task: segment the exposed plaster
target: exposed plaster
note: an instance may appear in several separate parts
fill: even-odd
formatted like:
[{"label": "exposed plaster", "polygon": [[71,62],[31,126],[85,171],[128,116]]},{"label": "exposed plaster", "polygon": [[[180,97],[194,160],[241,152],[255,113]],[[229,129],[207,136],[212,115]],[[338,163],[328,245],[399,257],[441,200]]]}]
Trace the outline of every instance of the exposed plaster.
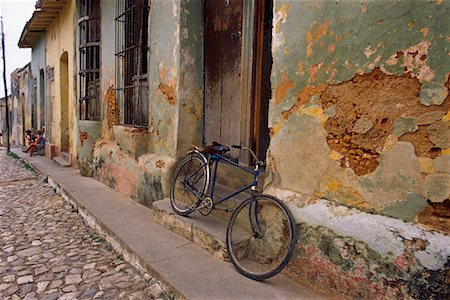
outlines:
[{"label": "exposed plaster", "polygon": [[414,254],[422,266],[430,270],[436,270],[444,267],[450,256],[450,237],[446,235],[434,232],[429,232],[422,229],[419,226],[399,220],[378,215],[370,214],[346,207],[334,205],[330,202],[325,200],[318,200],[316,203],[299,208],[292,204],[287,203],[291,210],[297,223],[306,223],[311,226],[323,226],[344,237],[350,237],[365,243],[372,249],[382,256],[399,257],[406,251],[405,242],[417,239],[425,240],[427,244],[423,250],[418,251]]}]

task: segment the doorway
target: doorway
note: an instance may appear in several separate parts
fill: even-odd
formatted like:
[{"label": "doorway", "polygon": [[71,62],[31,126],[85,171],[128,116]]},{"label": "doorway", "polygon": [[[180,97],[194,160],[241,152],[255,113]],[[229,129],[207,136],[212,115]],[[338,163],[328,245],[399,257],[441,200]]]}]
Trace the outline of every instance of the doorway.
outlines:
[{"label": "doorway", "polygon": [[39,118],[38,127],[41,128],[46,125],[45,118],[45,81],[44,70],[40,68],[39,77]]},{"label": "doorway", "polygon": [[61,107],[61,139],[61,148],[60,148],[62,152],[70,152],[69,129],[69,116],[68,90],[69,86],[68,67],[68,53],[64,52],[61,56],[60,61],[60,85]]},{"label": "doorway", "polygon": [[[271,94],[270,76],[272,64],[271,47],[272,13],[272,0],[255,1],[231,0],[205,0],[204,5],[204,138],[204,144],[209,144],[215,141],[228,145],[238,144],[252,148],[260,159],[264,161],[269,142],[268,115],[268,107]],[[239,155],[237,152],[232,154],[236,159]]]}]

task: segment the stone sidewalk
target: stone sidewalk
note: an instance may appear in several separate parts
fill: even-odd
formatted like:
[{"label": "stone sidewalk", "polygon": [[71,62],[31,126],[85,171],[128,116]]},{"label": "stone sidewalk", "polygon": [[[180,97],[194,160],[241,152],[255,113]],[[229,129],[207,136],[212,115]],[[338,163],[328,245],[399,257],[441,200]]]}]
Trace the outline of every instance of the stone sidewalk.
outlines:
[{"label": "stone sidewalk", "polygon": [[29,157],[18,149],[12,149],[15,153],[31,164],[48,178],[48,182],[69,203],[75,208],[85,221],[92,228],[102,237],[106,239],[113,249],[138,270],[147,273],[164,284],[176,298],[199,299],[325,299],[312,290],[296,283],[281,274],[263,282],[258,282],[247,278],[239,274],[230,263],[218,260],[205,250],[158,224],[154,222],[152,210],[121,194],[92,178],[80,176],[78,170],[59,167],[51,160],[41,156],[35,157]]},{"label": "stone sidewalk", "polygon": [[147,274],[140,274],[119,255],[112,250],[107,242],[84,223],[79,214],[48,184],[43,181],[43,176],[31,170],[27,164],[6,156],[4,149],[0,149],[0,246],[2,250],[0,258],[0,299],[47,299],[149,299],[166,298],[170,297],[162,285]]}]

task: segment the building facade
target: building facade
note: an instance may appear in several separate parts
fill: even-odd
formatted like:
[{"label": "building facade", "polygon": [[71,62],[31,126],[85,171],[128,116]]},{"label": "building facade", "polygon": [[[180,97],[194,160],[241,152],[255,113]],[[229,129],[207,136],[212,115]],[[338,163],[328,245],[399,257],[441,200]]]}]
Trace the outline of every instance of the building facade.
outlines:
[{"label": "building facade", "polygon": [[10,145],[25,145],[25,132],[27,129],[34,130],[36,126],[35,104],[33,102],[33,82],[30,63],[22,68],[16,69],[11,75],[11,103],[9,107],[11,112],[10,124],[11,128],[10,137]]},{"label": "building facade", "polygon": [[[51,121],[52,141],[60,151],[70,151],[73,166],[147,206],[167,196],[171,173],[177,160],[193,145],[203,145],[214,141],[251,147],[267,163],[264,190],[277,196],[289,206],[296,219],[300,237],[293,260],[286,270],[287,275],[331,294],[338,294],[345,298],[395,298],[446,297],[448,290],[446,279],[449,270],[450,152],[449,78],[450,70],[448,15],[449,1],[299,1],[277,0],[195,1],[183,0],[39,1],[41,6],[60,4],[59,13],[46,28],[46,81],[53,80],[46,88],[46,99],[52,99]],[[250,163],[249,157],[233,151],[233,157],[244,163]],[[241,177],[225,170],[228,185]]]}]

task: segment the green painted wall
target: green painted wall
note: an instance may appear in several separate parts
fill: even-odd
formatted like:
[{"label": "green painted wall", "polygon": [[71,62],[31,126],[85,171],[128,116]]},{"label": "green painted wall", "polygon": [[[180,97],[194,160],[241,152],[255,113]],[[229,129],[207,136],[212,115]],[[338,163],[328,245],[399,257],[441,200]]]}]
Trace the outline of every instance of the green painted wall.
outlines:
[{"label": "green painted wall", "polygon": [[440,161],[447,161],[450,153],[449,77],[450,67],[450,27],[448,23],[449,1],[381,1],[290,1],[274,0],[272,95],[270,110],[271,143],[268,154],[270,169],[267,185],[301,193],[311,197],[321,197],[372,212],[380,213],[411,221],[427,206],[426,200],[442,204],[450,195],[449,165],[438,170],[435,166]]}]

